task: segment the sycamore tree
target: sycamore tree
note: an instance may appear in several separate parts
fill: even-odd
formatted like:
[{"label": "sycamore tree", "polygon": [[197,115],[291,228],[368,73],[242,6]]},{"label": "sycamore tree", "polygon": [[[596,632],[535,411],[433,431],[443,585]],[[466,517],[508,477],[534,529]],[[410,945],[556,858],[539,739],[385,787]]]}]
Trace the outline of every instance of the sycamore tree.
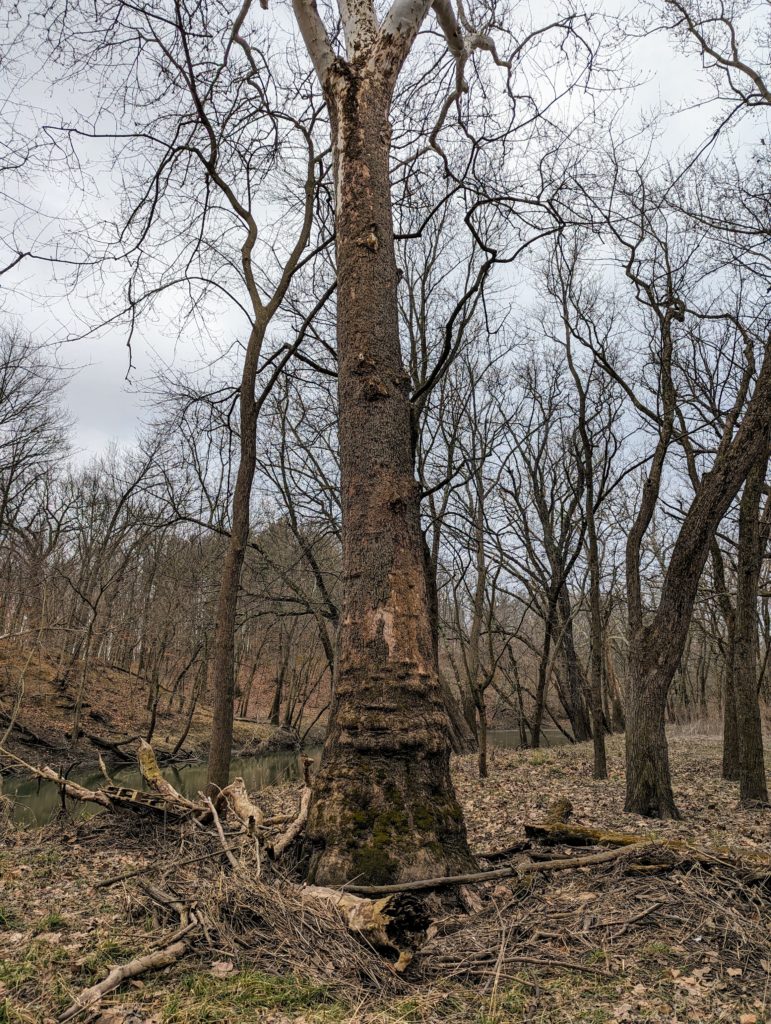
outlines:
[{"label": "sycamore tree", "polygon": [[[515,130],[517,70],[529,47],[535,47],[553,31],[564,46],[577,30],[572,15],[557,16],[547,28],[523,32],[518,42],[499,22],[495,6],[469,14],[445,0],[394,0],[386,10],[378,10],[373,0],[338,0],[337,10],[320,9],[313,0],[293,0],[294,16],[321,86],[329,118],[335,191],[337,294],[337,344],[342,531],[342,603],[338,635],[334,703],[328,735],[309,814],[310,877],[319,882],[338,883],[357,876],[381,883],[458,871],[470,861],[463,819],[450,778],[448,732],[434,650],[411,429],[410,381],[403,364],[400,342],[391,183],[392,106],[399,80],[420,32],[442,35],[442,47],[425,45],[418,70],[410,67],[410,103],[429,108],[450,64],[450,81],[415,145],[437,153],[437,169],[451,175],[451,162],[441,142],[450,118],[464,121],[464,101],[476,76],[483,74],[479,56],[498,70],[499,106],[507,110],[500,138]],[[496,109],[485,90],[488,121],[496,123]],[[473,139],[466,180],[475,174]]]}]

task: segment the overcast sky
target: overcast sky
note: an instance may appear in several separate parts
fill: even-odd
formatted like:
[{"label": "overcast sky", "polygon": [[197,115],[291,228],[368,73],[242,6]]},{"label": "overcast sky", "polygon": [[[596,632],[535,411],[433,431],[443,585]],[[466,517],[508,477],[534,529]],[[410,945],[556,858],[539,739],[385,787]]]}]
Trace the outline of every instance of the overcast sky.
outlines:
[{"label": "overcast sky", "polygon": [[[152,372],[154,360],[184,361],[200,354],[200,338],[177,338],[172,323],[147,323],[141,334],[132,339],[133,368],[130,374],[125,330],[103,330],[98,337],[70,342],[60,350],[60,359],[74,371],[66,389],[66,400],[76,421],[75,443],[82,457],[101,452],[110,441],[130,443],[147,409],[141,384]],[[0,318],[7,323],[16,323],[45,341],[56,341],[78,332],[78,322],[91,314],[82,297],[73,303],[62,293],[61,278],[50,264],[25,262],[0,279]],[[697,57],[685,59],[668,36],[660,33],[637,41],[632,50],[632,75],[643,84],[627,107],[630,125],[644,112],[662,104],[674,109],[711,93]],[[14,221],[18,214],[8,202],[0,212],[0,231],[7,239],[27,237],[35,231],[36,216],[43,214],[52,223],[66,211],[69,197],[52,177],[25,196],[29,206],[21,227]],[[14,116],[24,116],[24,103],[33,124],[58,115],[65,119],[88,107],[90,99],[74,90],[63,96],[61,90],[52,95],[46,87],[45,72],[31,73],[21,105],[14,105]],[[685,151],[705,137],[715,108],[697,106],[672,118],[662,143],[669,152]],[[0,95],[0,120],[11,107],[10,97]],[[0,31],[9,34],[13,29],[0,21]],[[1,252],[0,264],[7,258],[7,252]],[[605,11],[610,9],[609,0],[605,0]]]}]

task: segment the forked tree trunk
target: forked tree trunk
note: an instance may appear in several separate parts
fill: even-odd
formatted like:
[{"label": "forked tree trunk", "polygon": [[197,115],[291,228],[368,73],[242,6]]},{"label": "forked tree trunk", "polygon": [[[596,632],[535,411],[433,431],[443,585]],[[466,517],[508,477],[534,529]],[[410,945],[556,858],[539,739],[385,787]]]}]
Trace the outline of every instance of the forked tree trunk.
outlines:
[{"label": "forked tree trunk", "polygon": [[343,598],[337,642],[335,693],[328,735],[315,783],[306,834],[310,852],[309,879],[319,884],[337,884],[356,878],[379,884],[452,873],[471,863],[462,815],[449,774],[448,728],[434,653],[417,484],[413,472],[408,385],[401,358],[396,299],[397,280],[389,183],[390,89],[383,81],[387,73],[343,63],[325,82],[332,132],[336,186],[339,430],[341,477]]}]

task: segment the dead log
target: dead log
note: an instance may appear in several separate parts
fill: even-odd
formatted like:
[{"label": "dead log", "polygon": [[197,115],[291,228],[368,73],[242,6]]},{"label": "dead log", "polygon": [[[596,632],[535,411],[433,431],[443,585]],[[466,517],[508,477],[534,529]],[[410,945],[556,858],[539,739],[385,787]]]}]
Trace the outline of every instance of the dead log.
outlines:
[{"label": "dead log", "polygon": [[65,795],[77,800],[87,802],[92,802],[111,809],[113,805],[109,796],[102,790],[92,790],[70,781],[59,773],[47,766],[39,768],[27,762],[18,756],[3,748],[0,748],[0,753],[38,778],[53,782],[58,785]]},{"label": "dead log", "polygon": [[351,893],[323,887],[307,886],[300,891],[304,903],[322,903],[334,907],[341,915],[349,931],[359,936],[380,952],[396,958],[393,966],[396,971],[402,972],[412,959],[415,951],[426,940],[428,927],[431,921],[424,904],[419,898],[401,893],[386,896],[376,900],[365,899]]},{"label": "dead log", "polygon": [[144,740],[140,740],[138,750],[138,759],[140,771],[147,784],[168,802],[173,804],[177,804],[190,810],[204,812],[205,807],[187,799],[178,792],[162,775],[155,756],[152,746]]},{"label": "dead log", "polygon": [[125,740],[117,742],[111,741],[90,733],[81,730],[81,734],[85,736],[93,746],[110,753],[119,761],[128,763],[133,760],[133,756],[120,748],[140,738],[138,737],[131,737]]},{"label": "dead log", "polygon": [[15,719],[13,715],[7,712],[3,709],[0,709],[0,722],[9,726],[11,730],[15,732],[29,745],[38,746],[55,751],[60,751],[62,748],[56,744],[49,741],[34,732]]},{"label": "dead log", "polygon": [[675,855],[685,864],[696,864],[706,867],[723,866],[738,870],[752,869],[756,873],[765,869],[766,874],[771,873],[771,858],[751,850],[732,849],[727,847],[703,848],[684,840],[670,839],[653,834],[628,833],[549,821],[542,824],[525,825],[526,836],[530,839],[553,845],[629,847],[644,844],[653,844],[660,850],[666,850]]}]

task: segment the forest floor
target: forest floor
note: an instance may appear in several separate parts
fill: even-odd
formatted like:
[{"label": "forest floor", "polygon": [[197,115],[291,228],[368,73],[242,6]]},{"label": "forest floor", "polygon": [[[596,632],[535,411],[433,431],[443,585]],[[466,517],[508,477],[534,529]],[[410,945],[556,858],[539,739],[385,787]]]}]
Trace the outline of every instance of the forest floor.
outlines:
[{"label": "forest floor", "polygon": [[[348,935],[338,940],[281,903],[280,887],[252,883],[224,870],[216,857],[182,866],[201,833],[121,815],[100,814],[86,821],[61,821],[36,830],[0,825],[0,1023],[37,1024],[53,1020],[81,989],[103,978],[110,965],[140,955],[174,929],[150,906],[139,885],[144,875],[185,898],[196,898],[229,922],[176,965],[123,987],[94,1012],[74,1019],[102,1024],[397,1024],[501,1024],[526,1021],[535,1024],[669,1024],[689,1022],[747,1024],[771,1022],[771,886],[768,879],[750,884],[732,872],[700,868],[633,873],[623,859],[578,870],[505,879],[474,887],[469,914],[445,911],[437,931],[401,977]],[[609,742],[610,780],[592,782],[589,745],[533,751],[494,751],[487,782],[477,780],[473,757],[454,759],[454,772],[474,851],[498,850],[523,839],[524,824],[543,822],[549,803],[568,797],[575,822],[771,856],[771,811],[738,808],[736,787],[720,780],[720,743],[715,737],[670,736],[676,795],[684,818],[677,822],[651,822],[623,813],[623,745],[618,736]],[[259,799],[269,813],[296,806],[297,788],[284,787],[262,792]],[[108,887],[97,887],[97,881],[138,868],[142,874]]]},{"label": "forest floor", "polygon": [[[81,679],[80,669],[68,679],[63,679],[61,661],[56,651],[27,650],[11,642],[0,642],[0,737],[6,731],[10,717],[16,720],[6,742],[8,749],[38,766],[55,759],[57,764],[70,755],[81,763],[97,762],[98,752],[109,751],[109,744],[120,745],[147,735],[150,719],[151,682],[141,676],[107,665],[96,663],[89,670],[83,691],[80,744],[75,748],[71,738],[74,710]],[[188,723],[187,698],[183,704],[163,688],[158,703],[153,745],[159,757],[170,754]],[[296,739],[286,732],[264,723],[235,719],[234,740],[237,752],[254,754],[289,748],[296,744]],[[200,702],[196,707],[180,752],[183,757],[193,760],[206,758],[211,730],[211,710]],[[134,763],[133,747],[126,758]]]}]

